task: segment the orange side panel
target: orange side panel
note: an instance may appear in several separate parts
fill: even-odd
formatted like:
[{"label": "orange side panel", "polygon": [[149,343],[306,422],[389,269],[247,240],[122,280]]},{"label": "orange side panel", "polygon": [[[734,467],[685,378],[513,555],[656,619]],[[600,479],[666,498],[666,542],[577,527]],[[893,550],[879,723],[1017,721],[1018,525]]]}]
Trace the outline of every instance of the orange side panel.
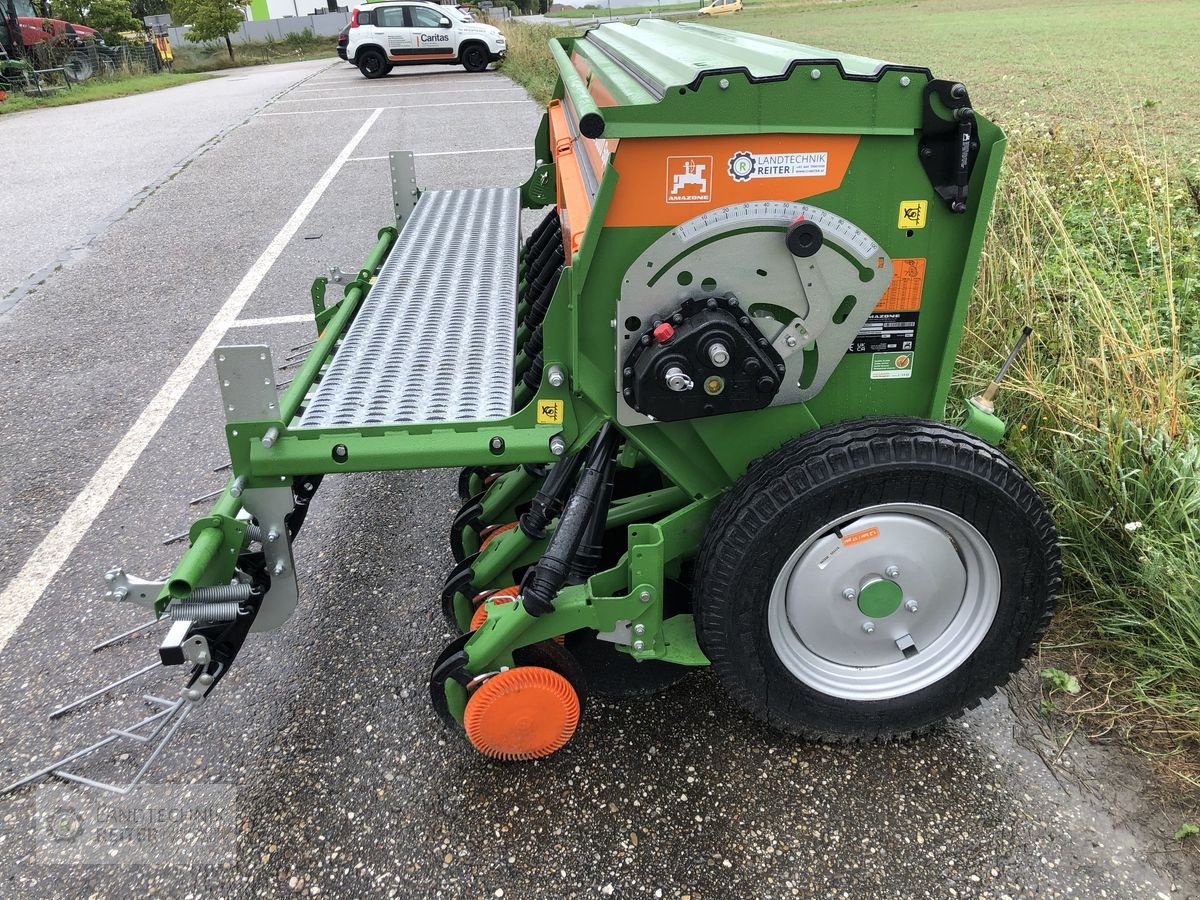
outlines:
[{"label": "orange side panel", "polygon": [[591,213],[591,203],[580,168],[581,162],[576,155],[567,121],[567,114],[560,101],[554,99],[548,106],[550,141],[557,171],[558,207],[564,235],[564,259],[568,265],[574,253],[578,251]]},{"label": "orange side panel", "polygon": [[677,138],[673,137],[622,140],[612,162],[619,175],[618,185],[607,214],[605,226],[675,226],[711,208],[755,200],[801,200],[839,188],[858,144],[858,135],[822,135],[768,134]]}]

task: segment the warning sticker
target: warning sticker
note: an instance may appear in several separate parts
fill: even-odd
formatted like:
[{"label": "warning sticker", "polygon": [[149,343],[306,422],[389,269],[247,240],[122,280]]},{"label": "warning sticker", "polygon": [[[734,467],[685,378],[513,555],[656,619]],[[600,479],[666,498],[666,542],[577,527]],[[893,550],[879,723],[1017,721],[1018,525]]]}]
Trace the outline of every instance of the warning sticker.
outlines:
[{"label": "warning sticker", "polygon": [[870,540],[879,536],[880,532],[877,528],[872,527],[851,534],[843,535],[842,540],[843,546],[850,546]]},{"label": "warning sticker", "polygon": [[913,312],[877,312],[870,315],[849,349],[849,353],[901,352],[915,350],[919,313]]},{"label": "warning sticker", "polygon": [[564,402],[560,400],[539,400],[537,404],[536,419],[536,424],[562,424],[564,420]]},{"label": "warning sticker", "polygon": [[870,378],[874,380],[879,379],[905,379],[911,377],[914,354],[908,353],[874,353],[872,356]]},{"label": "warning sticker", "polygon": [[926,266],[926,259],[922,258],[893,260],[893,276],[892,281],[876,306],[876,312],[893,311],[911,311],[920,310]]},{"label": "warning sticker", "polygon": [[898,229],[920,229],[925,227],[928,207],[928,200],[906,200],[900,202],[898,218]]}]

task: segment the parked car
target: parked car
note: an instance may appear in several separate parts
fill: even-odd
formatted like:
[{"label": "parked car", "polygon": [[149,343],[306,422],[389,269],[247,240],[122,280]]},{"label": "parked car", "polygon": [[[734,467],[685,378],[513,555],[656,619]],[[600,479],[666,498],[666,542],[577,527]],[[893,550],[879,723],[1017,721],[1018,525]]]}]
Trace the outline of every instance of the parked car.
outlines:
[{"label": "parked car", "polygon": [[347,49],[349,38],[350,25],[348,23],[338,32],[336,50],[338,57],[344,61],[348,61]]},{"label": "parked car", "polygon": [[699,15],[704,16],[713,16],[741,12],[743,8],[742,0],[713,0],[713,2],[699,10]]},{"label": "parked car", "polygon": [[386,76],[397,65],[449,64],[461,65],[469,72],[482,72],[493,62],[503,59],[507,51],[505,36],[496,27],[469,21],[457,8],[425,2],[376,2],[358,6],[352,11],[346,50],[348,58],[367,79]]}]

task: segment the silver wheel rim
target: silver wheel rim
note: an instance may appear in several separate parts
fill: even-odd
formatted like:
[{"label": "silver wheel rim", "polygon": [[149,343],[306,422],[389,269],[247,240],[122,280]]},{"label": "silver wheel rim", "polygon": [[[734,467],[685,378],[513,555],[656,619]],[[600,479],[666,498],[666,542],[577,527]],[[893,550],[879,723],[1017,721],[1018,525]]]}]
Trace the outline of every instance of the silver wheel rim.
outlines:
[{"label": "silver wheel rim", "polygon": [[[857,701],[883,700],[915,693],[949,676],[977,649],[992,626],[999,603],[1001,576],[996,556],[982,534],[966,520],[945,510],[920,504],[894,503],[866,507],[826,525],[804,541],[788,558],[774,582],[768,609],[768,629],[773,648],[783,665],[804,684],[826,695]],[[885,614],[878,603],[882,595],[886,606],[899,597],[895,610]]]}]

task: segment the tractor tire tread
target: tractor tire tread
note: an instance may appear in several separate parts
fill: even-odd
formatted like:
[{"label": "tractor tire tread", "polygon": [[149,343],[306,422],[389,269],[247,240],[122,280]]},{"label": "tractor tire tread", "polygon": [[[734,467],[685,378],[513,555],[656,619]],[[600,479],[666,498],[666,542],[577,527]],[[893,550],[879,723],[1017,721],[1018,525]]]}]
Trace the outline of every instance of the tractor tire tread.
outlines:
[{"label": "tractor tire tread", "polygon": [[[1046,556],[1048,600],[1020,638],[1020,655],[1009,661],[1006,676],[1018,670],[1048,629],[1063,580],[1056,530],[1037,492],[1015,464],[1001,450],[962,430],[938,421],[879,416],[822,428],[796,438],[751,463],[743,477],[725,494],[711,518],[696,564],[696,583],[702,591],[728,597],[741,586],[732,567],[739,550],[784,506],[846,474],[868,468],[916,461],[949,474],[967,471],[986,479],[1011,498],[1034,526],[1035,540]],[[749,690],[743,673],[749,666],[764,684],[768,682],[760,659],[747,659],[729,643],[730,603],[702,602],[699,592],[694,607],[699,641],[728,693],[759,720],[807,738],[834,743],[855,743],[906,738],[925,732],[939,724],[933,722],[872,734],[847,734],[816,728],[803,722],[804,709],[790,710],[784,721],[772,715],[766,699]],[[998,682],[960,701],[942,721],[956,719],[996,693],[1003,681]],[[750,616],[743,616],[737,627],[743,630],[759,627]]]}]

